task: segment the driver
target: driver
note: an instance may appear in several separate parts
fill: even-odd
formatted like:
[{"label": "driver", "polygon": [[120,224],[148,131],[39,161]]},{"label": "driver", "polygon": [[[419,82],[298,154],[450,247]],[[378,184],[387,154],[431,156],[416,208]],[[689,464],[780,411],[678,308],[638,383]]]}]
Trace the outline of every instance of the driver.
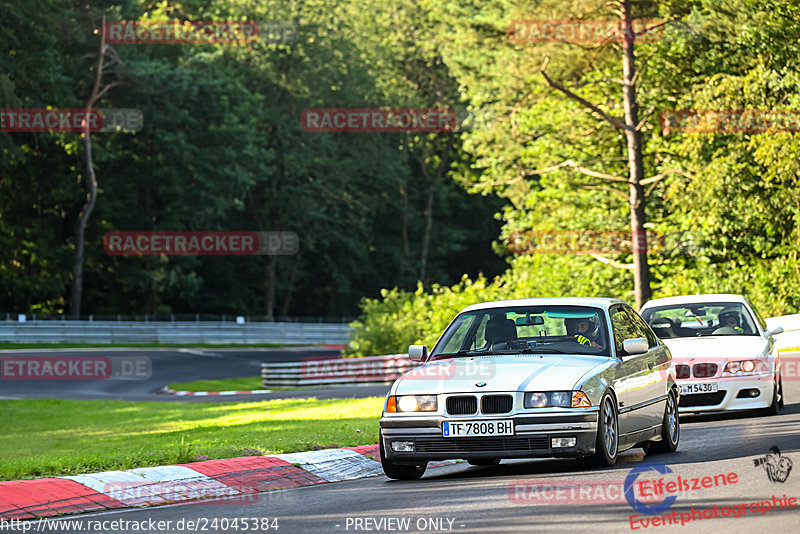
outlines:
[{"label": "driver", "polygon": [[564,320],[568,335],[572,336],[576,342],[583,345],[587,344],[597,348],[603,348],[599,343],[599,328],[594,316],[590,318],[569,318]]},{"label": "driver", "polygon": [[739,333],[745,333],[741,325],[741,317],[738,311],[734,308],[725,308],[718,314],[719,324],[719,328],[730,327]]}]

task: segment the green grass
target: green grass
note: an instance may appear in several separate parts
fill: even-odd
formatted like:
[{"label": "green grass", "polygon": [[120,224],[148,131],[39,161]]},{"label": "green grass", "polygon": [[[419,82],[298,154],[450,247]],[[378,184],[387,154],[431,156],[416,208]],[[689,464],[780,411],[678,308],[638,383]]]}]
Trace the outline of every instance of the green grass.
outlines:
[{"label": "green grass", "polygon": [[112,344],[94,343],[22,343],[0,342],[0,349],[8,349],[12,350],[21,349],[33,349],[86,348],[123,348],[127,347],[138,348],[277,348],[296,345],[276,344],[270,343],[248,344],[209,344],[205,343],[174,344],[144,343],[140,344],[134,343],[116,343]]},{"label": "green grass", "polygon": [[383,398],[318,400],[313,399],[287,399],[239,403],[204,403],[44,400],[16,400],[0,401],[0,419],[3,423],[0,438],[0,480],[66,475],[148,466],[153,466],[249,455],[294,452],[323,448],[374,444],[376,440]]},{"label": "green grass", "polygon": [[247,377],[215,380],[203,380],[179,383],[170,383],[168,387],[173,390],[179,390],[197,392],[210,391],[214,392],[219,391],[239,391],[260,390],[265,389],[262,384],[262,380],[260,376]]}]

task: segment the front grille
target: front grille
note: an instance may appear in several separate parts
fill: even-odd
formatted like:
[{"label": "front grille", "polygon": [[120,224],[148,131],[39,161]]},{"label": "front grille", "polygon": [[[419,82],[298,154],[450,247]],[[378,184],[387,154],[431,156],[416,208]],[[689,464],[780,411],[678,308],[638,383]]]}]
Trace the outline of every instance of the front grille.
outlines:
[{"label": "front grille", "polygon": [[676,379],[686,379],[690,377],[690,366],[681,364],[676,366]]},{"label": "front grille", "polygon": [[513,407],[513,398],[509,395],[488,395],[481,398],[481,412],[484,414],[502,414],[511,412]]},{"label": "front grille", "polygon": [[475,396],[455,396],[453,397],[449,397],[446,402],[447,412],[452,415],[471,415],[477,413],[477,400]]},{"label": "front grille", "polygon": [[498,452],[521,451],[540,450],[548,448],[548,436],[539,436],[537,437],[508,437],[504,438],[496,437],[475,438],[425,439],[415,439],[415,452],[444,453],[475,452]]},{"label": "front grille", "polygon": [[682,395],[680,398],[679,407],[708,406],[718,405],[724,400],[726,393],[725,391],[719,391],[714,393],[710,393],[686,395]]},{"label": "front grille", "polygon": [[718,367],[717,364],[711,363],[700,363],[694,365],[693,369],[693,373],[696,378],[713,377],[717,372]]}]

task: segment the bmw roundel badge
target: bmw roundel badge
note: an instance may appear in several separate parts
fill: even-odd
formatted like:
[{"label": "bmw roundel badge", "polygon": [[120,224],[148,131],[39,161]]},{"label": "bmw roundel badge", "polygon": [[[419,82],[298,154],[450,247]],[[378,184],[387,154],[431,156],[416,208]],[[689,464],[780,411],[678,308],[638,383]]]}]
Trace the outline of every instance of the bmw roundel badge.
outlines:
[{"label": "bmw roundel badge", "polygon": [[481,381],[474,384],[478,387],[482,387],[486,386],[486,382]]}]

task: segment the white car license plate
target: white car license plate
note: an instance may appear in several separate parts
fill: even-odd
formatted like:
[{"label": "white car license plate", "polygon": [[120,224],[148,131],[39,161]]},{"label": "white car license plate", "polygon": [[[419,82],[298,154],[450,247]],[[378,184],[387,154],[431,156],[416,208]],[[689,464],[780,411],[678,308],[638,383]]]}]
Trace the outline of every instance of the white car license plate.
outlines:
[{"label": "white car license plate", "polygon": [[497,436],[514,435],[514,429],[512,420],[488,420],[484,421],[444,421],[442,427],[443,437],[464,437],[487,436]]},{"label": "white car license plate", "polygon": [[681,384],[681,394],[686,395],[708,393],[713,393],[718,391],[718,383],[699,383]]}]

